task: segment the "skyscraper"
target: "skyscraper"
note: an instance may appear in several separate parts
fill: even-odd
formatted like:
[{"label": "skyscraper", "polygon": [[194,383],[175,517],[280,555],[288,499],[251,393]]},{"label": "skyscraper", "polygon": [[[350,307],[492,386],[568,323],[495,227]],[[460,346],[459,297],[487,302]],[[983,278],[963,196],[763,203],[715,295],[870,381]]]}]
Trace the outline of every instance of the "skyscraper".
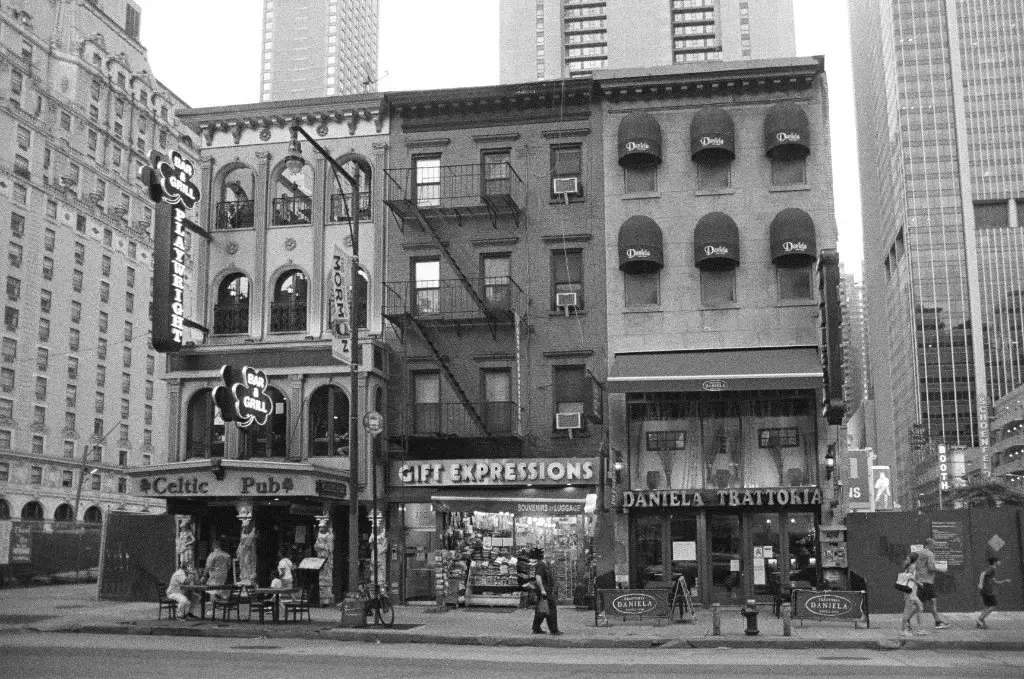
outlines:
[{"label": "skyscraper", "polygon": [[582,76],[603,68],[640,68],[698,61],[756,59],[795,56],[795,45],[792,0],[500,0],[500,81],[504,83]]},{"label": "skyscraper", "polygon": [[869,307],[871,360],[878,411],[880,460],[896,462],[898,472],[909,471],[934,444],[987,446],[989,403],[1024,381],[1024,323],[1020,302],[1024,261],[1024,107],[1024,6],[1017,0],[945,0],[927,3],[910,0],[855,0],[850,11],[863,206],[865,273]]},{"label": "skyscraper", "polygon": [[376,91],[378,35],[378,0],[264,0],[263,34],[260,101],[307,98]]}]

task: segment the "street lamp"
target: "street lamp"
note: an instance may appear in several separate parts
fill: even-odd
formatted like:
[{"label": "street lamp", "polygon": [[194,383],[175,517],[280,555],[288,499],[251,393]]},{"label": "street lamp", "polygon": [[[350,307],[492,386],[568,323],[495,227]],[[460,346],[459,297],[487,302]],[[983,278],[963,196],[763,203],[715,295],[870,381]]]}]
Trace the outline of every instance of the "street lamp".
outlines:
[{"label": "street lamp", "polygon": [[290,126],[291,138],[285,160],[287,168],[292,172],[299,172],[305,164],[298,135],[302,135],[310,144],[329,164],[339,185],[339,190],[343,190],[339,176],[349,183],[352,195],[351,208],[350,235],[352,246],[352,264],[349,301],[351,362],[350,373],[349,478],[348,491],[349,499],[348,532],[348,586],[342,606],[343,611],[350,611],[353,618],[360,617],[365,625],[365,619],[362,615],[362,600],[358,591],[359,571],[358,466],[359,462],[358,429],[358,370],[360,349],[358,339],[358,323],[353,315],[356,307],[356,278],[359,274],[359,233],[360,171],[358,165],[355,166],[354,175],[350,174],[315,140],[298,124]]}]

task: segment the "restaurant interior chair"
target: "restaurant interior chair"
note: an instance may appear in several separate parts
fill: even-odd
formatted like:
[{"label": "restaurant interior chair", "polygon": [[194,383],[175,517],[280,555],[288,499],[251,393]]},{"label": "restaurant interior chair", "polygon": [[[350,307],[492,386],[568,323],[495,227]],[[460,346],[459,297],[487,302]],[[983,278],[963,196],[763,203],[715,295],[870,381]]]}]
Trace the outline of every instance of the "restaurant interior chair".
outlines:
[{"label": "restaurant interior chair", "polygon": [[261,594],[254,592],[250,592],[248,600],[248,617],[247,619],[251,621],[254,613],[258,615],[258,619],[260,623],[264,623],[266,614],[273,615],[275,608],[274,596],[271,594]]},{"label": "restaurant interior chair", "polygon": [[169,598],[166,593],[167,585],[161,585],[157,584],[158,612],[158,619],[162,619],[162,615],[165,609],[168,614],[168,619],[177,619],[177,602]]},{"label": "restaurant interior chair", "polygon": [[230,620],[230,615],[233,610],[237,618],[240,622],[241,591],[241,587],[232,587],[228,590],[226,598],[214,597],[212,601],[213,606],[212,613],[212,618],[216,619],[218,610],[222,610],[222,619],[226,621]]},{"label": "restaurant interior chair", "polygon": [[301,621],[302,615],[305,614],[307,621],[311,622],[310,606],[308,594],[305,588],[302,588],[298,601],[288,601],[284,602],[284,618],[286,622],[291,614],[293,621]]}]

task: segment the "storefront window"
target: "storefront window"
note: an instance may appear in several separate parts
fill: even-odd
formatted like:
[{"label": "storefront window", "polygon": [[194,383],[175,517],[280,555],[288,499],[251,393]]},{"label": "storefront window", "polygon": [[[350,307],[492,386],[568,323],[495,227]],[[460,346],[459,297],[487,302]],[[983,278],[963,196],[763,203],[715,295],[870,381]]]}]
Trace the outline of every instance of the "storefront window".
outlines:
[{"label": "storefront window", "polygon": [[788,525],[789,577],[794,586],[798,585],[804,587],[808,584],[813,587],[817,586],[817,542],[813,515],[807,513],[789,514]]},{"label": "storefront window", "polygon": [[749,515],[751,540],[750,547],[752,553],[747,556],[751,559],[754,596],[761,598],[772,598],[780,585],[780,561],[781,555],[780,522],[779,513],[755,513]]},{"label": "storefront window", "polygon": [[672,567],[672,580],[675,581],[681,576],[685,577],[687,586],[691,589],[691,595],[697,595],[693,590],[698,587],[697,536],[697,516],[692,515],[676,515],[671,518],[670,529],[670,551]]},{"label": "storefront window", "polygon": [[196,393],[189,401],[188,412],[186,450],[186,459],[192,458],[224,456],[225,430],[224,422],[220,417],[219,411],[215,408],[211,390],[205,389]]},{"label": "storefront window", "polygon": [[663,541],[663,525],[661,516],[639,516],[635,525],[636,547],[636,557],[638,568],[639,586],[643,587],[651,582],[664,580]]},{"label": "storefront window", "polygon": [[742,537],[740,530],[739,515],[733,514],[709,513],[707,517],[708,533],[708,541],[711,552],[711,567],[710,602],[734,603],[743,597],[743,560],[741,554]]},{"label": "storefront window", "polygon": [[267,387],[266,394],[272,399],[273,409],[265,425],[255,424],[248,428],[244,435],[240,439],[239,459],[266,457],[274,457],[283,458],[287,456],[287,404],[281,392],[273,387]]},{"label": "storefront window", "polygon": [[349,403],[347,395],[337,386],[329,385],[316,389],[310,398],[309,407],[309,425],[310,455],[315,457],[338,456],[348,456]]}]

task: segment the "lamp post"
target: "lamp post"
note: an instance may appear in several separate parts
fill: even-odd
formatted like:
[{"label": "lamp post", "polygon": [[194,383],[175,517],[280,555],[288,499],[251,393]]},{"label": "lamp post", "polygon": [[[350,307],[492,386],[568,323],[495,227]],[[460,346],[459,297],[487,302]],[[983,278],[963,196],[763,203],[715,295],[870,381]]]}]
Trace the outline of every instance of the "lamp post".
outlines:
[{"label": "lamp post", "polygon": [[357,611],[351,614],[353,622],[358,616],[365,625],[365,617],[362,613],[362,601],[358,591],[359,575],[359,529],[358,506],[359,427],[358,374],[360,348],[358,341],[358,323],[353,315],[356,307],[356,278],[359,274],[359,243],[360,171],[356,164],[354,175],[350,174],[314,139],[298,124],[293,124],[290,129],[292,135],[285,161],[289,170],[299,172],[305,163],[298,138],[300,133],[329,164],[339,185],[339,189],[343,190],[339,175],[349,183],[352,196],[351,205],[350,234],[352,245],[352,259],[349,302],[351,362],[350,370],[349,477],[348,491],[349,501],[348,526],[348,586],[342,606],[343,611]]}]

